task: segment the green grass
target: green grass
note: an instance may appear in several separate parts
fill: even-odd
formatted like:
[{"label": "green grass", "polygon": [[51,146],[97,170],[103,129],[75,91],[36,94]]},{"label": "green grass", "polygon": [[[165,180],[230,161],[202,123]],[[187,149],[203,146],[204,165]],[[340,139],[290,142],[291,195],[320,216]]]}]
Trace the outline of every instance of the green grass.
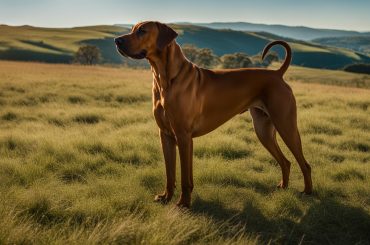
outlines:
[{"label": "green grass", "polygon": [[[147,70],[133,70],[122,68],[92,67],[13,62],[0,62],[0,244],[96,244],[100,243],[163,244],[255,244],[267,243],[362,244],[369,243],[370,209],[369,152],[370,90],[297,82],[293,79],[289,82],[295,93],[298,105],[298,119],[305,154],[313,169],[314,195],[302,197],[303,181],[299,168],[285,147],[282,149],[293,162],[290,185],[287,190],[276,190],[275,186],[281,178],[280,168],[258,141],[253,131],[251,118],[247,113],[238,116],[208,135],[194,140],[194,178],[195,184],[192,207],[189,211],[178,210],[174,204],[179,195],[179,179],[174,201],[165,206],[153,202],[154,195],[162,191],[165,183],[163,158],[156,125],[151,112],[151,73]],[[316,72],[325,74],[324,70],[306,70],[306,75]],[[288,70],[288,78],[298,68]]]}]

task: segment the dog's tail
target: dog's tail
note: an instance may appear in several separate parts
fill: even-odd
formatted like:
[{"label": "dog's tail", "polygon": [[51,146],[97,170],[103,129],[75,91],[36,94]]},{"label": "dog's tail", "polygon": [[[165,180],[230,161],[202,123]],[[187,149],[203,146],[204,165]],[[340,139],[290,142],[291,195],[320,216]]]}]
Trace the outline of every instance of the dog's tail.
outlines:
[{"label": "dog's tail", "polygon": [[275,41],[271,42],[264,48],[262,55],[262,61],[272,46],[277,45],[277,44],[281,45],[285,48],[286,52],[286,54],[285,59],[283,64],[277,71],[282,75],[286,72],[290,64],[292,57],[291,49],[289,45],[289,44],[284,41],[280,40]]}]

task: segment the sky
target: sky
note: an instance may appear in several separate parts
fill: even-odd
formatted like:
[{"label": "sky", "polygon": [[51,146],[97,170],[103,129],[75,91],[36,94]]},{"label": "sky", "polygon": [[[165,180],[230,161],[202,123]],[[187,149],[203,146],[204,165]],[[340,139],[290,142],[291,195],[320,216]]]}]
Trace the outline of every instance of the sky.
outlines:
[{"label": "sky", "polygon": [[186,0],[182,1],[172,0],[136,0],[132,1],[124,0],[0,0],[0,24],[17,25],[29,25],[47,27],[66,27],[105,24],[130,24],[145,20],[155,20],[168,23],[175,22],[224,22],[241,21],[254,23],[279,24],[294,26],[307,26],[317,28],[339,29],[363,31],[370,31],[370,0],[239,0]]}]

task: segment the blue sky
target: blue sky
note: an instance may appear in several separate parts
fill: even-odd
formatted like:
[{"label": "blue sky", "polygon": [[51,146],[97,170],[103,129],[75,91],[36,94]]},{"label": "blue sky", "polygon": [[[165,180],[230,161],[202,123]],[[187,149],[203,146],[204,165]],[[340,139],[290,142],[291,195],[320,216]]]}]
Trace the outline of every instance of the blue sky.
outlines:
[{"label": "blue sky", "polygon": [[370,0],[293,0],[230,0],[226,1],[216,0],[187,0],[183,1],[169,0],[136,0],[132,1],[122,0],[0,0],[0,23],[12,25],[29,25],[51,27],[64,27],[103,24],[134,23],[144,20],[156,20],[164,22],[175,22],[179,21],[198,22],[231,21],[242,21],[256,23],[281,24],[295,26],[300,25],[314,27],[366,31],[370,31]]}]

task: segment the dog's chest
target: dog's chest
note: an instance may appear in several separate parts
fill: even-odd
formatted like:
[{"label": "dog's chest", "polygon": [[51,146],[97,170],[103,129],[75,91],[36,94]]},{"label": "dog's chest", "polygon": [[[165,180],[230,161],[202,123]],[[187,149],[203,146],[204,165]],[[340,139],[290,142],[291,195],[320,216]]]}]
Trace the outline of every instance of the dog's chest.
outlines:
[{"label": "dog's chest", "polygon": [[153,113],[157,124],[160,129],[167,132],[167,133],[172,134],[172,129],[171,127],[164,108],[165,108],[164,105],[165,101],[161,95],[158,89],[155,88],[157,87],[153,87]]}]

